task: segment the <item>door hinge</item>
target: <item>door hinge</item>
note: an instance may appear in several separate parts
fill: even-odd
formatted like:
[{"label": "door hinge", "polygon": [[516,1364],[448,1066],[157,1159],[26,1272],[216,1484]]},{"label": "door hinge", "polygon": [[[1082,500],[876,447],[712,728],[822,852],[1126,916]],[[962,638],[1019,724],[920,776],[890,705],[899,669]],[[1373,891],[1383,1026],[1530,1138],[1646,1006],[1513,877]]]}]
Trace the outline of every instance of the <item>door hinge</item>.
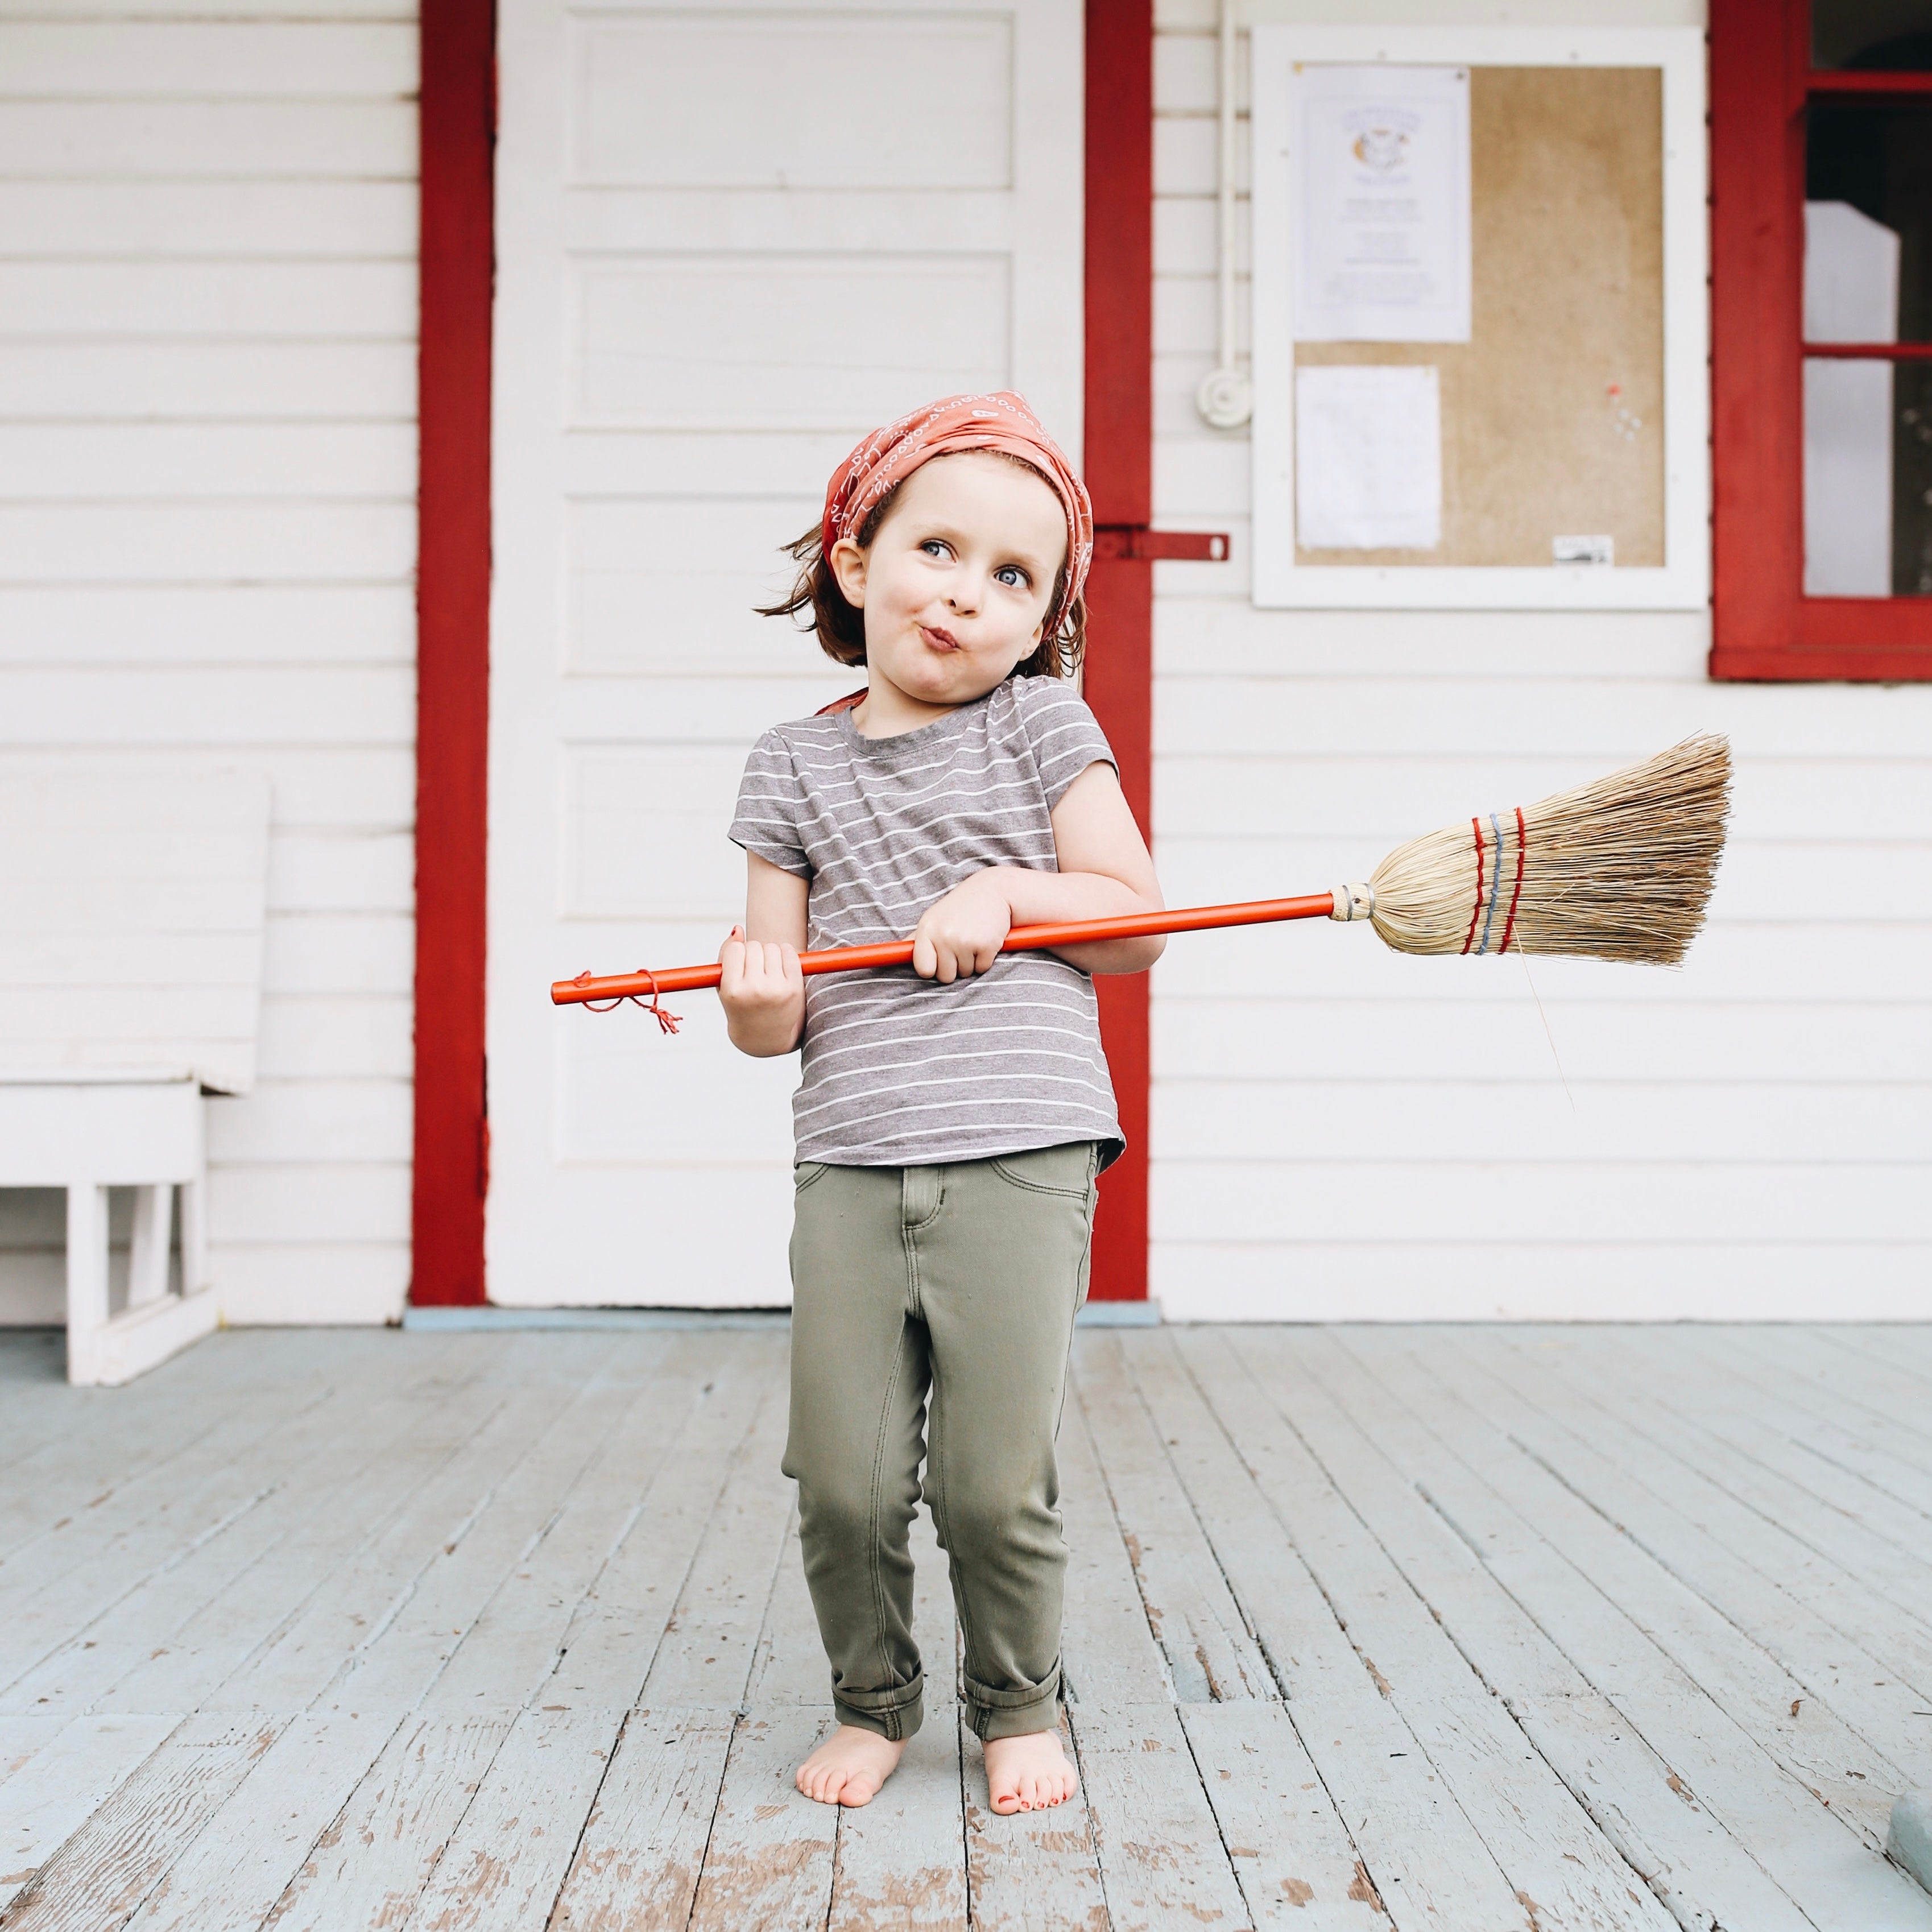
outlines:
[{"label": "door hinge", "polygon": [[1094,535],[1096,559],[1148,560],[1226,561],[1230,556],[1230,540],[1227,533],[1159,530],[1142,524],[1096,525]]}]

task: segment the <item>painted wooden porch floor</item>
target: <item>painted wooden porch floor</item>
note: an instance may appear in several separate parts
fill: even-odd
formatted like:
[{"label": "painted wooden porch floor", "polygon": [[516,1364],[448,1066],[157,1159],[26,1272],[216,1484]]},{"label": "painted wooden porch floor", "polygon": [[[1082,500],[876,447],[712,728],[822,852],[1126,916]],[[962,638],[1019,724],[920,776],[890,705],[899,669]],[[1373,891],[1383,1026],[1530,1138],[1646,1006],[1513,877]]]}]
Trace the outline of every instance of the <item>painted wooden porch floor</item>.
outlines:
[{"label": "painted wooden porch floor", "polygon": [[[127,1390],[68,1390],[56,1336],[0,1341],[0,1925],[75,1928],[1932,1928],[1932,1900],[1880,1853],[1892,1793],[1932,1780],[1932,1330],[1307,1328],[1082,1331],[1062,1442],[1072,1571],[1066,1649],[1082,1798],[1055,1814],[989,1816],[980,1753],[944,1691],[888,1791],[868,1810],[836,1814],[796,1796],[789,1773],[827,1716],[784,1480],[784,1331],[766,1328],[425,1335],[364,1331],[226,1333]],[[922,1534],[922,1618],[928,1657],[951,1642],[944,1574]]]}]

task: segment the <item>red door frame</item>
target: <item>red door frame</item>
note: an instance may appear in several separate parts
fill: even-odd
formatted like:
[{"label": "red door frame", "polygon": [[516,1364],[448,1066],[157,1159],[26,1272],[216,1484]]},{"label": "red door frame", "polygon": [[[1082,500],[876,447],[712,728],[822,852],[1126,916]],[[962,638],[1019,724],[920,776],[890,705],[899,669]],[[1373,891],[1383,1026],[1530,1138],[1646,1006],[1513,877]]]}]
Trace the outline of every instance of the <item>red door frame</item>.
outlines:
[{"label": "red door frame", "polygon": [[484,1302],[484,1202],[488,1178],[484,1048],[490,557],[490,418],[496,26],[493,0],[423,0],[421,14],[419,448],[414,1111],[411,1300],[418,1305]]},{"label": "red door frame", "polygon": [[1886,74],[1810,74],[1810,0],[1710,0],[1713,448],[1713,644],[1709,669],[1715,679],[1887,681],[1932,679],[1932,601],[1921,598],[1807,598],[1803,593],[1802,313],[1806,103],[1813,98],[1895,92],[1910,77]]},{"label": "red door frame", "polygon": [[[484,1303],[484,1215],[488,1180],[485,1020],[495,29],[494,0],[424,0],[422,14],[418,643],[415,1112],[411,1300],[417,1305]],[[1088,0],[1085,106],[1085,470],[1098,524],[1143,531],[1151,519],[1153,20],[1150,0]],[[1126,794],[1144,832],[1151,834],[1152,561],[1117,543],[1096,556],[1088,595],[1095,651],[1087,670],[1086,693],[1116,750]],[[1094,1298],[1138,1300],[1147,1296],[1149,989],[1144,975],[1100,981],[1102,1027],[1129,1148],[1104,1179],[1094,1246]]]},{"label": "red door frame", "polygon": [[[1144,530],[1152,521],[1153,0],[1088,0],[1084,115],[1084,471],[1097,525]],[[1091,1294],[1095,1300],[1145,1300],[1148,1288],[1148,1158],[1150,1074],[1149,980],[1141,974],[1099,980],[1103,1040],[1116,1093],[1127,1150],[1102,1178],[1094,1250]],[[1144,834],[1151,839],[1153,562],[1115,544],[1097,550],[1088,590],[1090,646],[1084,690],[1118,759],[1123,788]]]}]

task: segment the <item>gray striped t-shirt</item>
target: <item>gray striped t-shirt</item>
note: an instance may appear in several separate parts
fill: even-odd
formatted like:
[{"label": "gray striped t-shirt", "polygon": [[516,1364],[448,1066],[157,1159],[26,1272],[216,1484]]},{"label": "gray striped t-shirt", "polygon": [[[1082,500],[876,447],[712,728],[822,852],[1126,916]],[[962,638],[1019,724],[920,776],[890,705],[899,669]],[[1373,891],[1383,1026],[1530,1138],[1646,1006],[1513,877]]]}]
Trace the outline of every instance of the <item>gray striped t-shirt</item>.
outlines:
[{"label": "gray striped t-shirt", "polygon": [[[746,850],[809,882],[808,950],[904,939],[928,906],[974,873],[993,866],[1057,870],[1050,810],[1093,762],[1114,762],[1105,734],[1072,686],[1052,677],[1012,677],[982,698],[911,733],[872,740],[858,733],[848,710],[782,724],[764,734],[748,760],[729,836]],[[916,1166],[964,1160],[1083,1140],[1100,1141],[1108,1160],[1123,1146],[1090,976],[1044,952],[1003,955],[986,973],[944,986],[902,969],[808,978],[801,1084],[793,1100],[797,1159],[845,1166]]]}]

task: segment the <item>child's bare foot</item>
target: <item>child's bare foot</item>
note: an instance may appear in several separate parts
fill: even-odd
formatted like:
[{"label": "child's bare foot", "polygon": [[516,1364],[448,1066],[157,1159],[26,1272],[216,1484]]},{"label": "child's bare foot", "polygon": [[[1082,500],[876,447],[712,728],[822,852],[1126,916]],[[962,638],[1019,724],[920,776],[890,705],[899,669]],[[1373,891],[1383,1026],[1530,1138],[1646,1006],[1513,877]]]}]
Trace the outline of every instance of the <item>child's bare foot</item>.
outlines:
[{"label": "child's bare foot", "polygon": [[896,1769],[905,1747],[903,1742],[892,1742],[863,1728],[842,1724],[801,1764],[795,1776],[797,1786],[803,1794],[821,1803],[858,1807],[869,1802]]},{"label": "child's bare foot", "polygon": [[1058,1730],[986,1741],[983,1748],[992,1809],[1001,1814],[1056,1806],[1068,1800],[1078,1788],[1077,1774],[1063,1750]]}]

